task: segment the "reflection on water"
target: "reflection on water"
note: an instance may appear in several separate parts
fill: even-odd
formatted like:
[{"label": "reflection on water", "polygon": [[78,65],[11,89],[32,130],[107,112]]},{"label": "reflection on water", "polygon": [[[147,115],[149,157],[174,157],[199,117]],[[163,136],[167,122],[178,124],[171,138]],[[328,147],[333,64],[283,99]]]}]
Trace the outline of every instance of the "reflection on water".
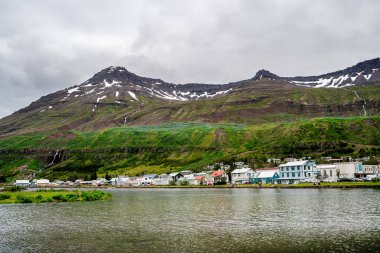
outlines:
[{"label": "reflection on water", "polygon": [[364,252],[379,252],[380,244],[380,191],[372,189],[325,189],[321,190],[315,189],[123,189],[111,191],[114,199],[107,201],[75,203],[57,203],[0,205],[0,252],[180,252]]}]

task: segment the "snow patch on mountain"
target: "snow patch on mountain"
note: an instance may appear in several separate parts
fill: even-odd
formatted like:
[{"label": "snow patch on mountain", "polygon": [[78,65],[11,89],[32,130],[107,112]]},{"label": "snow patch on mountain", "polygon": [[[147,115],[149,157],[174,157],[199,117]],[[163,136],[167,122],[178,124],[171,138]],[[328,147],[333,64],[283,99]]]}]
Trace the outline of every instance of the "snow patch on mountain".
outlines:
[{"label": "snow patch on mountain", "polygon": [[135,94],[136,93],[134,93],[130,91],[128,91],[129,95],[136,100],[138,100]]},{"label": "snow patch on mountain", "polygon": [[104,99],[108,96],[103,95],[105,96],[99,97],[97,99],[97,103],[99,103],[101,99],[102,101]]},{"label": "snow patch on mountain", "polygon": [[75,87],[73,88],[68,90],[67,93],[70,94],[74,92],[79,92],[79,87]]},{"label": "snow patch on mountain", "polygon": [[104,83],[104,87],[106,88],[114,86],[113,85],[121,83],[120,81],[111,80],[113,81],[110,83],[109,84],[105,78],[103,82]]}]

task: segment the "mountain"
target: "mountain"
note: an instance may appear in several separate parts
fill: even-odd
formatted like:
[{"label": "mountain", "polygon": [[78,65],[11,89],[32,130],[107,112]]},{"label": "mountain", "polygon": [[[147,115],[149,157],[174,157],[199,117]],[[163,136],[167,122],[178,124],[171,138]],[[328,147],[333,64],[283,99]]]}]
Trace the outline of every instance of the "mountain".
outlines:
[{"label": "mountain", "polygon": [[256,166],[262,165],[267,155],[278,157],[291,156],[330,156],[349,155],[353,156],[376,155],[380,153],[379,119],[380,107],[380,72],[379,57],[339,71],[317,76],[303,77],[281,77],[266,70],[260,70],[251,79],[225,84],[175,84],[152,78],[142,77],[130,72],[125,67],[109,67],[97,73],[85,82],[42,97],[28,106],[0,120],[0,174],[10,178],[36,175],[64,179],[87,176],[95,171],[102,175],[107,172],[133,175],[141,173],[159,173],[184,169],[200,170],[209,163],[239,158],[254,159]]},{"label": "mountain", "polygon": [[263,78],[274,80],[282,80],[299,86],[319,88],[323,87],[328,88],[342,88],[351,86],[368,85],[372,83],[380,80],[380,58],[376,58],[374,59],[365,61],[357,64],[351,67],[338,71],[317,76],[295,77],[280,77],[266,70],[260,70],[255,76],[252,80],[259,80]]},{"label": "mountain", "polygon": [[[43,97],[11,115],[0,120],[0,135],[15,135],[27,132],[55,130],[91,130],[128,125],[148,125],[172,122],[186,122],[241,123],[256,124],[286,120],[290,121],[305,117],[372,115],[378,114],[379,108],[380,58],[371,60],[362,62],[350,68],[318,76],[302,77],[280,77],[265,70],[261,70],[251,79],[232,83],[215,85],[211,84],[172,84],[159,79],[142,77],[130,72],[125,67],[110,67],[101,71],[83,83],[56,92]],[[310,87],[323,88],[328,87],[343,88],[345,89],[311,89]]]}]

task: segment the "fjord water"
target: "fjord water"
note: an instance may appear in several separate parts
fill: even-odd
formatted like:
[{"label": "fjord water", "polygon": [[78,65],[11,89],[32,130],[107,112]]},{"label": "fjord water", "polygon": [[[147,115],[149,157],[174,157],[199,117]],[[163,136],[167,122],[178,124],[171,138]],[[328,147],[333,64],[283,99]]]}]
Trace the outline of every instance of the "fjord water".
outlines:
[{"label": "fjord water", "polygon": [[118,189],[109,191],[114,195],[112,200],[95,202],[24,204],[0,205],[0,252],[190,252],[380,252],[380,191],[373,189]]}]

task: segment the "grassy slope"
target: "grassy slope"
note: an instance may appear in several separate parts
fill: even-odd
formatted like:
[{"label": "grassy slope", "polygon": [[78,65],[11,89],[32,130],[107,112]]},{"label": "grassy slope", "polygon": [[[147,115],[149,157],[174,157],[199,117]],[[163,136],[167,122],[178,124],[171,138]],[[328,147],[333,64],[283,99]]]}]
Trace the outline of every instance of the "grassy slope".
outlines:
[{"label": "grassy slope", "polygon": [[[310,155],[314,157],[324,155],[349,155],[380,154],[380,116],[374,117],[336,118],[322,118],[286,123],[274,123],[259,125],[191,123],[178,123],[150,126],[135,126],[114,128],[93,132],[70,131],[61,133],[51,132],[4,138],[0,138],[0,151],[13,150],[10,154],[0,154],[0,171],[11,179],[16,175],[24,175],[31,171],[42,170],[36,175],[66,179],[71,176],[84,176],[97,171],[98,175],[103,175],[107,172],[111,174],[121,174],[136,175],[142,173],[161,173],[185,169],[201,170],[207,164],[217,161],[230,161],[233,157],[251,159],[255,159],[256,164],[262,162],[265,157],[273,156],[277,157]],[[65,149],[66,159],[45,170],[44,165],[52,159],[52,155],[56,149]],[[38,154],[15,154],[14,150],[21,151],[25,149],[35,149],[42,153],[51,153],[50,157],[43,161]]]}]

